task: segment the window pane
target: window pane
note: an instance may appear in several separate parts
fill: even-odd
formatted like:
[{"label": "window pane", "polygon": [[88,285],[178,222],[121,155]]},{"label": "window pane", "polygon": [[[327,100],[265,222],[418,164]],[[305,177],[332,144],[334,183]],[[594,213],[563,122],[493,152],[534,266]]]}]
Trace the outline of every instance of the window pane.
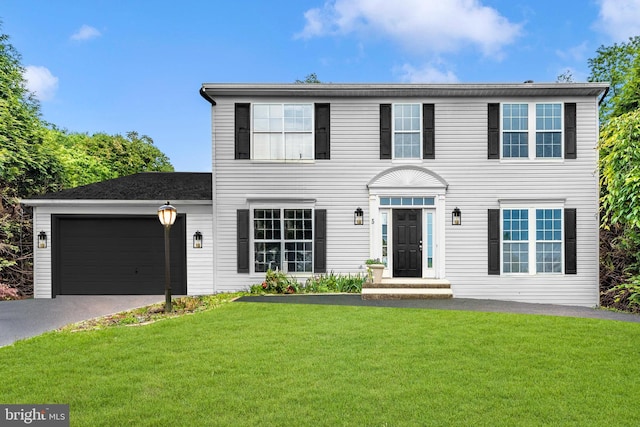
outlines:
[{"label": "window pane", "polygon": [[536,104],[536,130],[552,130],[560,131],[561,129],[560,122],[561,124],[561,113],[560,104]]},{"label": "window pane", "polygon": [[503,158],[528,158],[528,133],[504,132],[503,135]]},{"label": "window pane", "polygon": [[536,269],[537,273],[561,273],[562,271],[562,209],[536,209]]},{"label": "window pane", "polygon": [[266,272],[268,268],[272,270],[281,269],[281,254],[280,243],[265,243],[259,242],[254,244],[254,254],[255,258],[254,267],[256,272]]},{"label": "window pane", "polygon": [[264,133],[254,133],[253,146],[253,159],[284,159],[284,147],[282,134]]},{"label": "window pane", "polygon": [[286,159],[297,160],[305,160],[313,159],[313,139],[312,134],[300,133],[287,133],[285,136],[285,145]]},{"label": "window pane", "polygon": [[553,158],[560,158],[562,155],[561,132],[536,132],[536,157]]},{"label": "window pane", "polygon": [[287,263],[287,270],[290,272],[312,272],[312,243],[308,242],[290,242],[285,244],[285,259]]}]

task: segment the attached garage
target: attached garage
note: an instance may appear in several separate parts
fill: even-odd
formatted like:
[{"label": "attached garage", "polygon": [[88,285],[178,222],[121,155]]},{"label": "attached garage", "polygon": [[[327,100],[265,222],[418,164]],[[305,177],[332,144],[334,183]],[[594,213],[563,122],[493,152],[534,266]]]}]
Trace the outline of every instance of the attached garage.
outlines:
[{"label": "attached garage", "polygon": [[[157,209],[168,201],[177,209],[178,216],[170,231],[170,263],[172,295],[192,295],[211,294],[216,292],[213,280],[213,219],[211,173],[147,172],[110,180],[35,197],[21,202],[33,208],[34,254],[34,298],[51,298],[60,295],[163,295],[165,286],[164,229],[157,216]],[[38,235],[45,236],[44,245],[39,245]],[[195,245],[195,235],[200,239]]]},{"label": "attached garage", "polygon": [[[53,240],[59,242],[53,255],[53,287],[57,295],[107,294],[112,295],[137,294],[163,295],[165,286],[164,267],[164,231],[156,216],[138,216],[54,215],[52,226]],[[170,237],[171,281],[172,293],[178,295],[186,295],[186,255],[185,216],[180,214],[171,230]]]}]

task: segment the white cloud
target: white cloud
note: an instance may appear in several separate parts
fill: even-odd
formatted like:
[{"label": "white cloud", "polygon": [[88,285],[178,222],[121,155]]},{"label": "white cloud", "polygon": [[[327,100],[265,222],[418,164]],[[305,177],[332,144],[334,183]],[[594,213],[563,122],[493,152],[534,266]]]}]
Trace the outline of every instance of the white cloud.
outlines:
[{"label": "white cloud", "polygon": [[393,39],[408,50],[420,52],[454,52],[464,46],[478,46],[485,55],[499,54],[503,47],[513,42],[521,34],[521,25],[513,23],[503,16],[494,8],[483,6],[479,0],[328,0],[322,8],[309,9],[305,14],[306,24],[302,32],[295,36],[302,38],[307,38],[355,33],[386,37]]},{"label": "white cloud", "polygon": [[584,61],[586,57],[589,52],[589,47],[586,41],[578,45],[570,47],[565,50],[556,50],[557,56],[564,60]]},{"label": "white cloud", "polygon": [[80,41],[88,40],[94,38],[101,36],[101,33],[95,28],[85,24],[81,26],[82,27],[71,36],[71,40]]},{"label": "white cloud", "polygon": [[595,24],[596,28],[608,35],[615,41],[625,41],[630,37],[635,36],[640,34],[640,0],[599,0],[600,7],[600,11],[598,19]]},{"label": "white cloud", "polygon": [[53,75],[47,67],[30,65],[25,67],[24,77],[26,81],[26,85],[28,90],[36,95],[37,98],[41,101],[47,101],[53,99],[58,88],[58,78]]},{"label": "white cloud", "polygon": [[409,64],[405,64],[393,70],[395,74],[399,75],[399,80],[404,82],[413,83],[454,83],[458,82],[458,79],[452,71],[442,70],[431,64],[428,64],[420,68],[416,68]]}]

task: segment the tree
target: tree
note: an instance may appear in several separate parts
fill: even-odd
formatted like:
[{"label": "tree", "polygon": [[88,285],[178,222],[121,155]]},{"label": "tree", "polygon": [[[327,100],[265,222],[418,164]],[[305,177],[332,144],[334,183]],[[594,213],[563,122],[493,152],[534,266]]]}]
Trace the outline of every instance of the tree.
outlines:
[{"label": "tree", "polygon": [[573,83],[574,81],[572,70],[568,69],[562,73],[557,76],[557,80],[555,80],[559,83]]},{"label": "tree", "polygon": [[20,55],[10,43],[8,35],[0,34],[0,299],[16,294],[29,295],[32,291],[32,248],[33,234],[30,210],[20,205],[20,199],[53,191],[144,171],[173,171],[168,158],[154,145],[150,137],[131,132],[124,136],[99,133],[93,135],[68,133],[47,125],[41,120],[39,102],[27,89]]},{"label": "tree", "polygon": [[316,73],[311,73],[306,76],[304,80],[295,79],[295,83],[298,84],[318,84],[322,83],[318,78]]},{"label": "tree", "polygon": [[[593,82],[608,82],[610,86],[609,94],[600,107],[600,114],[601,122],[605,123],[611,116],[619,115],[627,111],[622,107],[629,104],[624,99],[633,97],[633,90],[638,88],[638,71],[640,52],[640,36],[630,37],[629,42],[599,47],[596,51],[596,56],[587,61],[591,71],[588,81]],[[636,83],[629,84],[630,80]]]},{"label": "tree", "polygon": [[[10,43],[8,35],[0,34],[0,288],[10,285],[24,293],[31,283],[31,243],[32,233],[30,212],[22,209],[19,203],[19,197],[27,197],[44,192],[61,188],[63,171],[60,162],[43,147],[44,128],[40,119],[39,103],[26,88],[20,56]],[[1,293],[7,295],[11,293],[5,290]]]},{"label": "tree", "polygon": [[140,172],[153,171],[161,171],[166,172],[174,170],[167,156],[154,145],[152,139],[145,135],[140,136],[137,132],[128,132],[126,136],[98,133],[91,135],[84,133],[71,133],[52,127],[47,131],[46,146],[53,152],[60,161],[64,170],[64,184],[65,188],[88,184]]},{"label": "tree", "polygon": [[601,105],[600,113],[601,123],[599,149],[601,231],[600,236],[600,277],[601,305],[631,311],[640,311],[640,37],[629,38],[629,43],[615,44],[609,47],[601,46],[595,58],[589,60],[591,71],[589,81],[606,81],[610,83],[610,94]]}]

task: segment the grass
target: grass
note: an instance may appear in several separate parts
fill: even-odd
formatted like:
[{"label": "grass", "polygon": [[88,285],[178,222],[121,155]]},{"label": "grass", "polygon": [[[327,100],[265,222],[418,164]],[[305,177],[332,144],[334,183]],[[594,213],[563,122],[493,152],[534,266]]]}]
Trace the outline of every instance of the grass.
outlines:
[{"label": "grass", "polygon": [[640,425],[640,414],[634,406],[640,391],[638,359],[640,338],[640,324],[586,319],[490,313],[364,307],[237,303],[217,305],[215,309],[137,327],[114,327],[76,332],[66,331],[50,333],[0,349],[2,376],[0,403],[70,403],[71,425],[78,426],[310,425],[335,426],[456,425],[463,426],[594,425]]}]

